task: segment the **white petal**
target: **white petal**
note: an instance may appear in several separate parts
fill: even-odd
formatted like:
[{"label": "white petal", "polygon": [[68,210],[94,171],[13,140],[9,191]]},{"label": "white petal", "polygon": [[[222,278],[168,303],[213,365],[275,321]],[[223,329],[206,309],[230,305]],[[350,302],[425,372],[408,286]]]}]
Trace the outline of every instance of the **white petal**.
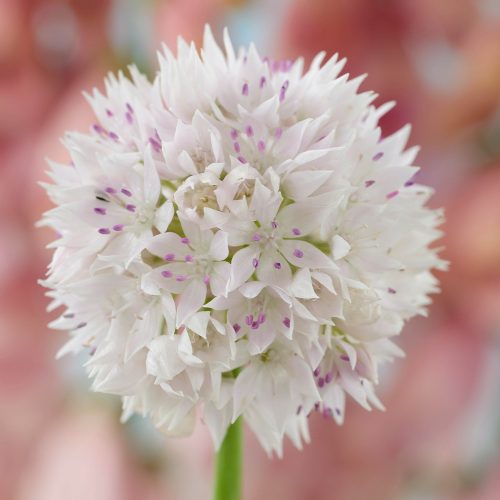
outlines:
[{"label": "white petal", "polygon": [[214,236],[210,244],[209,254],[212,259],[218,261],[222,261],[226,259],[228,255],[229,251],[228,246],[228,236],[226,232],[222,231],[217,231]]},{"label": "white petal", "polygon": [[192,314],[198,311],[203,305],[205,301],[207,288],[203,281],[194,279],[189,282],[186,288],[182,293],[179,300],[177,311],[176,326],[178,327]]}]

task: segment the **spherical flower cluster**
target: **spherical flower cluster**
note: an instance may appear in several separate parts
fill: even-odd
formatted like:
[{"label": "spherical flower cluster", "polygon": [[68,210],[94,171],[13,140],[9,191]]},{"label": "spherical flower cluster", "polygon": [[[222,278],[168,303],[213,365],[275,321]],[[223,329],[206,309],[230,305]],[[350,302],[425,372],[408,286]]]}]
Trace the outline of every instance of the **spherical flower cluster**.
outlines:
[{"label": "spherical flower cluster", "polygon": [[70,166],[51,163],[51,183],[43,184],[55,206],[41,221],[58,232],[46,281],[54,306],[64,309],[52,326],[69,331],[71,338],[59,354],[88,350],[87,369],[96,391],[119,395],[123,399],[124,419],[136,412],[150,417],[156,426],[170,435],[190,434],[199,414],[218,448],[230,423],[242,415],[267,451],[281,454],[284,436],[289,436],[298,447],[308,436],[307,418],[314,410],[342,424],[347,394],[366,409],[383,407],[374,392],[379,364],[402,353],[390,339],[400,333],[406,319],[424,312],[438,286],[430,271],[444,265],[430,245],[438,236],[441,213],[424,207],[432,190],[414,182],[416,148],[406,149],[409,127],[384,138],[377,122],[393,105],[374,106],[375,93],[357,91],[362,79],[339,75],[345,62],[334,57],[323,64],[324,54],[319,54],[305,72],[302,60],[280,61],[261,57],[253,45],[235,52],[226,32],[222,51],[207,28],[201,53],[180,39],[176,57],[166,47],[159,57],[160,69],[152,84],[133,67],[130,78],[109,76],[104,94],[97,91],[87,97],[98,119],[87,134],[69,133],[63,138],[72,160]]}]

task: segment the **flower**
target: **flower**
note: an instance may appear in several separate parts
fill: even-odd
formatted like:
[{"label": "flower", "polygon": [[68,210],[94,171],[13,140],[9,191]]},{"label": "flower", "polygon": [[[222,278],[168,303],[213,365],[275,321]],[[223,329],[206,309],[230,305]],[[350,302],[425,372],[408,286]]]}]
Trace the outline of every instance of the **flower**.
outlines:
[{"label": "flower", "polygon": [[180,40],[176,57],[167,48],[160,57],[160,71],[151,85],[133,68],[132,79],[109,77],[105,96],[95,92],[89,99],[99,119],[88,134],[68,134],[64,142],[72,157],[71,166],[51,164],[51,182],[44,185],[56,206],[45,214],[42,223],[56,230],[55,252],[45,283],[62,315],[52,326],[70,331],[71,339],[61,353],[89,349],[88,371],[95,390],[122,396],[125,419],[135,412],[146,415],[167,434],[189,435],[200,413],[218,448],[229,425],[242,414],[268,452],[281,454],[285,435],[298,446],[308,438],[307,415],[316,410],[340,424],[344,419],[346,393],[365,408],[384,408],[374,393],[380,364],[402,354],[392,341],[409,318],[426,312],[430,294],[439,290],[431,270],[446,267],[431,244],[440,236],[441,211],[425,207],[432,190],[415,182],[415,148],[406,149],[409,127],[383,138],[377,122],[393,105],[373,106],[374,93],[357,91],[362,80],[339,76],[344,63],[335,56],[322,65],[324,54],[318,55],[306,72],[301,61],[274,61],[260,56],[253,45],[236,53],[225,31],[223,52],[207,27],[202,52]]}]

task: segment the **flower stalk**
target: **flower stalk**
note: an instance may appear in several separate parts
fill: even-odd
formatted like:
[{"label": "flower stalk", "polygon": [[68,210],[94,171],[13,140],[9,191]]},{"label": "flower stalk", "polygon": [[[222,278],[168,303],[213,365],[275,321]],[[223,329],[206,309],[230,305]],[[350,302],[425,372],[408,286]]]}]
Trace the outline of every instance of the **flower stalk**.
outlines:
[{"label": "flower stalk", "polygon": [[214,500],[241,500],[242,476],[242,465],[243,459],[242,455],[243,445],[243,419],[240,417],[229,427],[221,446],[216,456],[215,469],[215,477]]}]

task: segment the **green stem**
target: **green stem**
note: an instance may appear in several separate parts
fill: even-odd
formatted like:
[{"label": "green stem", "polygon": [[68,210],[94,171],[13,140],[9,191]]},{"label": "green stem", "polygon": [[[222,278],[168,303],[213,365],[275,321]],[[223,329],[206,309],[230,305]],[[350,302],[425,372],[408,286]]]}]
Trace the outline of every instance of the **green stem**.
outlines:
[{"label": "green stem", "polygon": [[215,483],[214,500],[241,500],[242,471],[242,450],[243,422],[241,417],[229,427],[220,449],[216,455],[215,474]]}]

